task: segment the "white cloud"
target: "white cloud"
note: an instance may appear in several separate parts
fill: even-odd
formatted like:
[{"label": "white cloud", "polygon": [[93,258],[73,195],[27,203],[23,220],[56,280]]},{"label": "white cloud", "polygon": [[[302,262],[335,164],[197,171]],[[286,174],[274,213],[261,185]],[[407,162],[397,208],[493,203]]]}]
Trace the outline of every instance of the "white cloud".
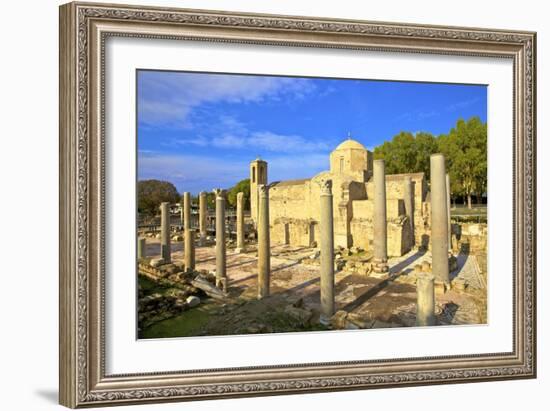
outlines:
[{"label": "white cloud", "polygon": [[329,149],[329,146],[323,142],[310,141],[300,136],[292,135],[283,135],[277,134],[267,131],[253,133],[247,140],[247,144],[254,147],[268,151],[275,152],[302,152],[325,151]]},{"label": "white cloud", "polygon": [[248,177],[248,161],[229,161],[216,157],[163,154],[148,154],[139,153],[138,162],[138,177],[140,180],[145,179],[158,179],[172,182],[181,191],[190,191],[195,194],[202,190],[210,190],[219,187],[225,188],[230,186],[243,179]]},{"label": "white cloud", "polygon": [[268,131],[249,131],[246,124],[241,122],[236,118],[232,116],[221,116],[215,124],[205,126],[197,131],[205,131],[214,137],[208,138],[201,134],[193,137],[174,138],[162,144],[169,147],[192,145],[202,147],[210,146],[223,149],[241,149],[244,147],[255,150],[259,153],[264,152],[296,153],[319,152],[324,152],[330,150],[333,142],[329,142],[309,140],[299,135],[287,135],[279,134]]},{"label": "white cloud", "polygon": [[478,102],[480,99],[479,97],[475,97],[473,98],[457,102],[453,104],[448,105],[446,108],[447,111],[456,111],[470,106]]},{"label": "white cloud", "polygon": [[239,148],[243,147],[246,143],[246,139],[238,136],[227,134],[219,137],[214,137],[211,142],[213,146],[220,148]]},{"label": "white cloud", "polygon": [[[138,159],[138,179],[158,179],[173,182],[180,192],[189,191],[196,195],[201,190],[209,191],[216,187],[229,188],[239,181],[249,177],[249,160],[234,160],[217,157],[146,153],[140,152]],[[302,155],[295,154],[287,155],[279,155],[265,158],[268,163],[269,182],[312,177],[319,172],[329,169],[328,154],[309,153]]]},{"label": "white cloud", "polygon": [[329,153],[309,153],[300,155],[288,155],[269,157],[265,158],[268,163],[268,174],[270,182],[294,179],[310,178],[322,171],[329,170]]},{"label": "white cloud", "polygon": [[262,102],[269,99],[274,100],[279,100],[283,98],[295,98],[300,99],[315,90],[315,86],[311,81],[304,79],[258,76],[220,75],[193,73],[155,72],[141,72],[139,84],[140,105],[139,109],[140,121],[146,124],[180,127],[189,126],[191,112],[195,108],[206,103],[226,102],[233,103]]}]

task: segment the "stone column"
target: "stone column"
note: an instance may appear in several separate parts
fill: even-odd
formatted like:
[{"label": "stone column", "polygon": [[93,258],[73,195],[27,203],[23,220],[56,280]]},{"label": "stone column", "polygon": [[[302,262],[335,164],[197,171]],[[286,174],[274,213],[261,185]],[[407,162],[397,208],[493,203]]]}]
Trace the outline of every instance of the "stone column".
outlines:
[{"label": "stone column", "polygon": [[447,197],[445,170],[445,159],[443,155],[439,153],[431,155],[430,162],[430,172],[431,176],[430,180],[431,212],[431,240],[432,262],[432,272],[437,280],[447,284],[450,282],[449,274],[448,253],[449,248],[448,243],[448,226]]},{"label": "stone column", "polygon": [[448,243],[449,251],[451,251],[452,247],[452,241],[451,220],[451,209],[450,182],[450,178],[448,172],[446,175],[446,193],[447,207],[448,239]]},{"label": "stone column", "polygon": [[332,180],[324,180],[321,182],[320,203],[320,219],[319,223],[320,241],[320,275],[321,323],[328,324],[334,312],[334,239],[333,216],[333,207]]},{"label": "stone column", "polygon": [[137,258],[139,259],[146,258],[146,238],[138,238],[137,253]]},{"label": "stone column", "polygon": [[244,231],[244,195],[242,191],[237,194],[237,219],[236,223],[237,229],[237,239],[236,252],[239,253],[243,252],[245,247],[244,244],[244,240],[245,236]]},{"label": "stone column", "polygon": [[205,245],[207,234],[207,196],[205,191],[199,193],[199,230],[200,234],[199,243],[201,245]]},{"label": "stone column", "polygon": [[161,211],[161,257],[166,265],[171,262],[170,226],[170,219],[169,202],[163,202],[160,207]]},{"label": "stone column", "polygon": [[216,285],[224,290],[228,289],[227,288],[226,261],[225,223],[225,192],[221,189],[215,189],[214,192],[216,196],[215,200],[216,206],[216,222],[215,220],[216,228]]},{"label": "stone column", "polygon": [[374,256],[373,260],[374,264],[373,269],[375,273],[384,273],[388,271],[387,256],[387,226],[386,203],[385,163],[383,159],[374,160],[373,165],[374,195]]},{"label": "stone column", "polygon": [[414,214],[414,197],[412,181],[410,176],[406,176],[404,179],[404,201],[405,211],[407,216],[409,220],[411,233],[412,237],[412,246],[416,245],[415,244],[415,237]]},{"label": "stone column", "polygon": [[435,300],[434,279],[433,275],[426,273],[422,273],[418,275],[416,283],[416,325],[421,326],[432,325],[436,325],[435,312]]},{"label": "stone column", "polygon": [[258,197],[259,201],[258,208],[258,300],[268,296],[269,296],[270,276],[270,244],[269,221],[269,187],[263,184],[258,186]]},{"label": "stone column", "polygon": [[185,235],[184,240],[184,255],[185,271],[187,272],[195,270],[195,243],[194,245],[195,229],[186,229],[184,235]]},{"label": "stone column", "polygon": [[191,202],[190,193],[188,192],[184,192],[183,195],[183,205],[182,214],[183,222],[182,220],[184,235],[185,235],[186,230],[191,228],[191,220],[190,222],[191,214],[190,212],[191,208]]},{"label": "stone column", "polygon": [[417,277],[417,303],[416,326],[431,326],[436,324],[435,309],[435,302],[434,279],[433,275],[426,273],[420,273]]}]

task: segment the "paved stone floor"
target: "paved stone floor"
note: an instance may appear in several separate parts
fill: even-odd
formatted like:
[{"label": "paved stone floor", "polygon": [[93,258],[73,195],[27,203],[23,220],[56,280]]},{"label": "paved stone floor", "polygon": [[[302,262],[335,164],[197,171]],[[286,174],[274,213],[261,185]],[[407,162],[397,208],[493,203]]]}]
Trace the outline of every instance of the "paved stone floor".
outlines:
[{"label": "paved stone floor", "polygon": [[[413,282],[408,282],[406,277],[411,276],[414,266],[425,261],[431,262],[430,252],[412,251],[402,257],[389,259],[391,278],[383,279],[342,271],[336,273],[335,283],[336,309],[351,313],[360,320],[360,328],[402,327],[415,325],[416,301],[416,288]],[[304,307],[313,311],[319,311],[319,267],[314,258],[316,249],[276,245],[272,247],[271,270],[271,293],[273,302],[288,304],[300,300]],[[440,325],[459,324],[482,324],[486,322],[486,295],[485,284],[474,255],[457,254],[458,269],[451,273],[451,277],[464,279],[468,286],[466,291],[451,290],[445,293],[436,295],[436,312]],[[227,251],[227,273],[229,280],[229,291],[231,296],[252,301],[256,298],[257,264],[256,250],[254,246],[249,246],[248,251],[237,255],[231,247]],[[215,270],[215,246],[196,247],[196,269],[211,271]],[[160,252],[159,240],[147,238],[147,252],[150,257],[158,256]],[[174,261],[183,261],[183,242],[172,242],[172,257]]]}]

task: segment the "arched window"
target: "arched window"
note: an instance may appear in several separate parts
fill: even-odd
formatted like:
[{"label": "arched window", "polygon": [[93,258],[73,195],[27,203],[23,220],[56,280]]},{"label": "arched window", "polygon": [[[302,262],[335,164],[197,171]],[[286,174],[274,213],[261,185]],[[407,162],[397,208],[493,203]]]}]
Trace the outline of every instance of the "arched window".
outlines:
[{"label": "arched window", "polygon": [[344,169],[344,157],[340,157],[340,173],[343,173]]},{"label": "arched window", "polygon": [[255,183],[256,181],[256,169],[254,165],[252,168],[252,183]]}]

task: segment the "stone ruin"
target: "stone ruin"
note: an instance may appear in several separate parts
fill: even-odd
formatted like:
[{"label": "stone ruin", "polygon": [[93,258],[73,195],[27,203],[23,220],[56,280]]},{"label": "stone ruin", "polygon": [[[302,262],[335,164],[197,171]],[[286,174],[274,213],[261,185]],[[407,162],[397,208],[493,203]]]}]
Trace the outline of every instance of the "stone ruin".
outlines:
[{"label": "stone ruin", "polygon": [[[267,163],[257,160],[252,163],[251,217],[257,230],[257,244],[251,244],[246,241],[242,192],[237,197],[236,254],[257,253],[256,299],[265,300],[271,298],[273,242],[290,246],[316,246],[317,251],[300,259],[299,264],[319,267],[319,312],[308,310],[301,299],[285,304],[284,313],[304,323],[317,322],[329,328],[367,328],[384,326],[384,322],[367,316],[335,308],[338,292],[335,281],[336,273],[342,271],[379,280],[383,283],[412,287],[416,298],[413,310],[417,314],[401,322],[408,325],[426,326],[445,322],[444,318],[452,307],[452,303],[439,304],[436,296],[446,294],[451,288],[460,293],[469,286],[464,278],[451,278],[450,274],[456,268],[457,258],[452,254],[467,245],[478,250],[486,250],[486,228],[473,225],[450,225],[449,179],[445,172],[444,157],[440,154],[431,155],[431,191],[427,197],[423,175],[386,176],[384,160],[374,160],[351,140],[340,146],[331,156],[331,172],[321,174],[310,180],[294,184],[275,183],[267,186]],[[168,284],[177,290],[169,297],[150,296],[139,298],[140,322],[145,326],[155,320],[166,318],[199,305],[202,299],[207,297],[222,301],[228,300],[230,280],[227,274],[227,242],[225,226],[225,191],[215,189],[216,216],[215,269],[211,271],[197,271],[195,267],[195,247],[206,244],[206,203],[204,194],[199,195],[199,233],[191,229],[187,222],[183,227],[184,252],[183,265],[173,264],[170,252],[169,208],[167,203],[161,204],[161,257],[147,259],[145,237],[138,240],[139,273]],[[391,255],[399,257],[415,250],[420,254],[431,253],[430,263],[417,264],[413,270],[396,272],[388,262]],[[190,221],[190,196],[185,193],[182,213],[186,222]],[[363,191],[353,188],[357,181],[349,180],[344,171],[358,179],[363,178]],[[360,220],[369,221],[367,229],[362,231],[356,227]],[[333,172],[334,163],[340,164],[340,174]],[[300,216],[297,211],[299,203],[305,201]],[[367,164],[367,169],[361,169],[356,163]],[[359,199],[357,192],[362,192],[366,199]],[[343,163],[336,160],[342,151]],[[269,326],[256,326],[260,332]],[[302,219],[304,209],[310,214]],[[388,196],[388,186],[394,193]],[[403,197],[395,199],[395,192]],[[426,244],[427,234],[431,240]]]}]

